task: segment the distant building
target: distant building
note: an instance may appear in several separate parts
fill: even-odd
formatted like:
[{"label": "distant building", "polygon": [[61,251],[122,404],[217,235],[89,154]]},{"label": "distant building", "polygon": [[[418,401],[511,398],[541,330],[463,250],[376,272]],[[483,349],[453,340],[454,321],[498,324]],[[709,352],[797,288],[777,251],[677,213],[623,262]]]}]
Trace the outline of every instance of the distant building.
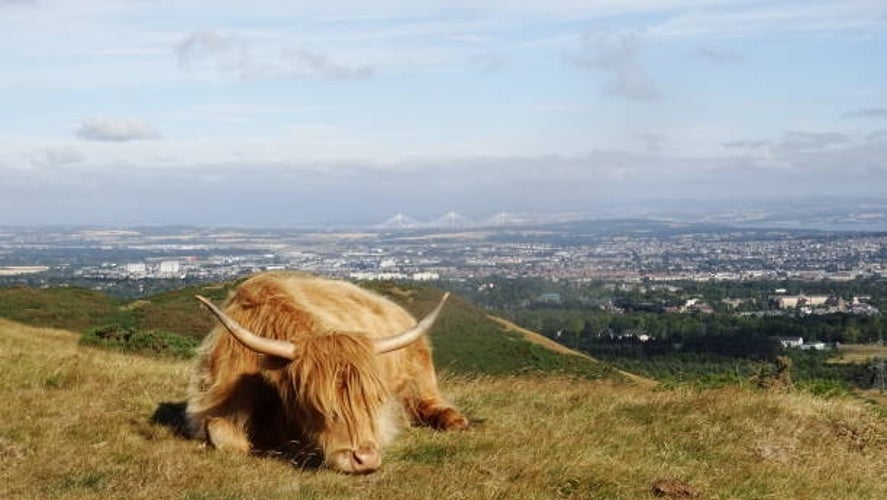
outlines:
[{"label": "distant building", "polygon": [[549,303],[561,303],[561,295],[558,293],[546,293],[541,295],[537,299],[538,302]]},{"label": "distant building", "polygon": [[770,299],[779,309],[792,309],[808,307],[820,307],[828,305],[830,300],[835,301],[833,297],[825,295],[808,296],[802,295],[782,295],[778,296],[771,296]]},{"label": "distant building", "polygon": [[828,345],[826,343],[817,341],[813,342],[805,343],[803,337],[789,336],[775,338],[783,348],[788,349],[815,350],[820,351],[828,349]]},{"label": "distant building", "polygon": [[686,308],[686,311],[693,312],[697,312],[705,314],[712,314],[715,312],[713,307],[711,305],[704,303],[697,303]]},{"label": "distant building", "polygon": [[800,350],[815,350],[820,351],[828,349],[828,345],[823,342],[812,342],[810,343],[806,343],[800,346]]},{"label": "distant building", "polygon": [[433,272],[419,272],[417,273],[413,273],[411,277],[413,281],[435,281],[440,279],[440,274]]},{"label": "distant building", "polygon": [[702,302],[700,298],[693,298],[686,300],[684,305],[680,307],[668,307],[664,308],[665,312],[682,313],[698,312],[699,313],[710,314],[714,313],[713,307],[706,303]]},{"label": "distant building", "polygon": [[735,309],[741,306],[745,303],[745,299],[737,298],[725,298],[721,300],[723,303],[731,308]]},{"label": "distant building", "polygon": [[351,279],[362,281],[385,281],[404,280],[408,278],[408,276],[402,273],[371,272],[354,272],[349,275]]},{"label": "distant building", "polygon": [[145,263],[141,262],[142,263],[127,263],[125,269],[127,274],[133,276],[143,276],[147,274],[147,267]]},{"label": "distant building", "polygon": [[797,336],[786,336],[784,337],[777,337],[776,339],[780,344],[784,348],[801,348],[804,344],[804,338]]},{"label": "distant building", "polygon": [[43,272],[49,270],[49,267],[45,266],[9,266],[5,267],[0,267],[0,276],[16,276],[29,274],[33,274]]},{"label": "distant building", "polygon": [[179,261],[173,261],[161,261],[159,268],[159,274],[166,276],[171,276],[178,275],[180,271],[180,265]]}]

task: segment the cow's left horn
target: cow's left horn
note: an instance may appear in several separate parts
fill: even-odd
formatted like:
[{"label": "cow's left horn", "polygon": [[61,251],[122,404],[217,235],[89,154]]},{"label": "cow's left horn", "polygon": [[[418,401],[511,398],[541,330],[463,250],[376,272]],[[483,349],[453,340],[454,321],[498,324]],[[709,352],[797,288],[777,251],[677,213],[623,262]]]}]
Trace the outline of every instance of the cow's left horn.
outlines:
[{"label": "cow's left horn", "polygon": [[375,353],[380,354],[400,349],[405,347],[418,339],[424,334],[430,331],[432,327],[443,308],[450,294],[451,293],[447,292],[433,311],[420,321],[416,326],[409,330],[386,338],[374,339]]},{"label": "cow's left horn", "polygon": [[282,358],[290,360],[294,360],[297,356],[298,350],[295,344],[281,340],[262,337],[245,328],[228,316],[217,307],[208,299],[197,294],[195,298],[205,305],[218,319],[227,330],[244,346],[258,353]]}]

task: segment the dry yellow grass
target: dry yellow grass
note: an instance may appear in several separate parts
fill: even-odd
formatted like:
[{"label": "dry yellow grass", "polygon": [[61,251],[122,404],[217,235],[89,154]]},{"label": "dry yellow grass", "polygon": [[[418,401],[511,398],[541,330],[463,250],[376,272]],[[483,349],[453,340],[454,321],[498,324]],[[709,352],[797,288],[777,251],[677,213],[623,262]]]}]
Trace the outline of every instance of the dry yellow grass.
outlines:
[{"label": "dry yellow grass", "polygon": [[835,350],[834,354],[830,360],[832,363],[863,364],[870,363],[873,358],[887,359],[887,345],[871,344],[844,344]]},{"label": "dry yellow grass", "polygon": [[[545,347],[553,351],[565,354],[573,355],[585,358],[596,362],[598,361],[586,354],[569,348],[550,339],[538,333],[522,327],[500,317],[489,315],[487,317],[499,324],[508,331],[513,331],[519,333],[528,341]],[[657,385],[657,381],[618,369],[616,371],[627,379],[643,387],[651,388]]]},{"label": "dry yellow grass", "polygon": [[489,315],[487,317],[504,327],[506,330],[518,332],[528,341],[536,343],[556,352],[584,357],[593,359],[582,353],[569,348],[550,339],[540,334],[527,329],[513,323],[503,318],[495,316]]},{"label": "dry yellow grass", "polygon": [[0,493],[0,498],[307,498],[465,499],[526,498],[642,498],[651,496],[651,484],[663,478],[688,484],[704,498],[887,498],[887,422],[856,400],[825,400],[802,394],[761,393],[737,388],[702,391],[688,389],[660,390],[608,381],[594,382],[562,378],[446,377],[442,386],[455,402],[479,423],[462,433],[439,433],[420,428],[407,429],[386,452],[384,468],[369,476],[353,477],[322,470],[299,470],[279,459],[226,455],[181,438],[164,425],[151,423],[151,417],[162,403],[183,401],[189,363],[132,356],[77,347],[75,334],[31,328],[0,320]]}]

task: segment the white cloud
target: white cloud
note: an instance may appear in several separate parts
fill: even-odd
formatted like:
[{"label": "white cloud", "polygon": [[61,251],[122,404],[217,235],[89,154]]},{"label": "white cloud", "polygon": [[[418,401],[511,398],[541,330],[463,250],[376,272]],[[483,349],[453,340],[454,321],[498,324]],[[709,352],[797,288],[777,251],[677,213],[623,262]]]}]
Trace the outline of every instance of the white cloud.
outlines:
[{"label": "white cloud", "polygon": [[342,80],[367,78],[373,75],[373,67],[368,65],[362,65],[351,67],[335,61],[321,54],[300,48],[284,48],[281,52],[282,59],[287,63],[282,74],[290,75],[313,76],[331,80]]},{"label": "white cloud", "polygon": [[296,46],[284,46],[276,49],[266,48],[272,54],[264,53],[256,56],[257,50],[248,42],[236,34],[224,34],[209,30],[199,30],[189,34],[174,46],[180,68],[191,69],[203,63],[213,64],[221,73],[232,73],[243,79],[249,79],[267,77],[314,78],[332,80],[346,80],[367,78],[373,75],[374,69],[368,65],[348,65],[320,53]]},{"label": "white cloud", "polygon": [[734,141],[727,141],[722,143],[722,146],[728,149],[741,149],[750,150],[759,149],[770,145],[770,141],[760,140],[736,140]]},{"label": "white cloud", "polygon": [[838,132],[814,132],[791,131],[784,133],[778,140],[740,140],[723,142],[722,146],[728,149],[752,151],[757,150],[766,150],[788,154],[804,152],[819,151],[840,147],[856,142],[855,138],[847,134]]},{"label": "white cloud", "polygon": [[76,129],[75,134],[80,139],[91,141],[124,142],[138,140],[156,139],[160,137],[159,132],[150,124],[141,120],[125,118],[91,118],[86,120]]},{"label": "white cloud", "polygon": [[663,152],[668,139],[664,134],[653,132],[646,132],[642,133],[638,133],[637,135],[644,145],[644,150],[649,153],[654,154],[658,154]]},{"label": "white cloud", "polygon": [[[0,184],[0,198],[27,200],[35,209],[29,212],[43,222],[56,221],[59,199],[74,200],[83,212],[62,214],[76,223],[103,221],[111,215],[114,223],[180,221],[188,223],[292,224],[295,216],[303,221],[378,222],[398,211],[423,216],[455,209],[471,213],[492,213],[496,211],[588,211],[614,200],[665,198],[677,199],[715,197],[727,201],[770,196],[823,194],[839,188],[843,194],[878,195],[887,169],[887,136],[792,132],[767,141],[725,141],[726,153],[719,156],[693,156],[676,152],[669,146],[656,150],[663,138],[658,132],[636,135],[650,144],[652,151],[598,150],[576,155],[441,155],[383,160],[368,152],[364,158],[304,159],[300,154],[269,155],[267,150],[281,150],[286,141],[257,144],[240,158],[205,155],[157,159],[151,163],[127,162],[126,175],[121,175],[123,147],[97,161],[102,145],[82,144],[90,161],[82,161],[77,150],[63,147],[41,151],[32,158],[37,164],[74,165],[45,175],[38,169],[19,169],[3,173],[9,184]],[[250,198],[249,208],[223,201]],[[144,143],[133,146],[150,152],[152,144]],[[177,214],[188,214],[186,219],[163,219]],[[158,144],[154,152],[167,151],[167,144]],[[217,141],[202,146],[219,150]],[[139,190],[130,189],[137,181]]]},{"label": "white cloud", "polygon": [[663,22],[656,25],[653,34],[661,36],[700,37],[745,37],[761,34],[855,32],[881,30],[887,27],[887,10],[883,2],[875,0],[849,1],[823,1],[788,0],[776,2],[725,2],[723,6],[716,5],[705,8],[687,9],[676,11]]},{"label": "white cloud", "polygon": [[885,143],[887,146],[887,130],[877,130],[866,134],[865,141],[870,144]]},{"label": "white cloud", "polygon": [[851,138],[847,134],[834,132],[820,132],[816,133],[792,131],[785,134],[775,145],[777,149],[787,152],[796,152],[813,151],[827,149],[831,147],[845,145],[851,142]]},{"label": "white cloud", "polygon": [[63,146],[53,146],[44,148],[35,153],[30,156],[30,162],[33,166],[41,168],[55,168],[61,166],[79,163],[83,160],[83,156],[79,150],[71,146],[61,145]]},{"label": "white cloud", "polygon": [[[725,164],[732,165],[741,171],[755,171],[767,175],[768,183],[775,185],[782,184],[773,177],[781,172],[792,173],[795,177],[787,180],[785,187],[790,189],[807,184],[816,185],[823,193],[832,188],[852,186],[861,192],[877,191],[887,173],[887,136],[874,133],[849,134],[837,132],[807,132],[791,131],[774,140],[741,140],[721,143],[725,148],[737,152],[722,159]],[[849,183],[852,179],[863,183],[854,185]]]},{"label": "white cloud", "polygon": [[887,118],[887,108],[881,107],[873,107],[871,108],[863,108],[849,112],[844,115],[850,117],[873,118]]},{"label": "white cloud", "polygon": [[605,94],[630,100],[641,101],[654,101],[660,99],[660,93],[654,82],[638,59],[640,44],[640,33],[633,30],[623,30],[612,32],[603,32],[588,34],[583,38],[580,52],[571,57],[571,61],[578,66],[604,71],[607,76],[603,89]]},{"label": "white cloud", "polygon": [[277,69],[273,67],[264,67],[262,63],[255,60],[250,47],[244,40],[233,34],[225,34],[210,30],[199,30],[191,33],[176,43],[175,47],[179,68],[184,69],[193,69],[204,63],[209,62],[220,72],[237,74],[240,78],[250,78],[260,76],[260,74],[273,72]]},{"label": "white cloud", "polygon": [[706,45],[698,47],[696,52],[698,56],[708,61],[721,64],[740,63],[743,59],[742,55],[735,51]]}]

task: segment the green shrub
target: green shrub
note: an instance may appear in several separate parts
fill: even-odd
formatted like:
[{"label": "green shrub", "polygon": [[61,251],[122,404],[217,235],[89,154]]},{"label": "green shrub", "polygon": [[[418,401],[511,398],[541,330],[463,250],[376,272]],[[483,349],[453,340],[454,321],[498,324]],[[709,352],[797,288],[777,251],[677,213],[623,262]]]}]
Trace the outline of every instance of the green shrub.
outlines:
[{"label": "green shrub", "polygon": [[193,356],[198,343],[197,339],[159,330],[138,330],[117,325],[106,325],[88,330],[81,335],[80,344],[137,353],[185,358]]},{"label": "green shrub", "polygon": [[844,396],[850,394],[845,384],[841,380],[827,379],[812,379],[802,381],[798,384],[799,388],[817,396],[826,397]]}]

